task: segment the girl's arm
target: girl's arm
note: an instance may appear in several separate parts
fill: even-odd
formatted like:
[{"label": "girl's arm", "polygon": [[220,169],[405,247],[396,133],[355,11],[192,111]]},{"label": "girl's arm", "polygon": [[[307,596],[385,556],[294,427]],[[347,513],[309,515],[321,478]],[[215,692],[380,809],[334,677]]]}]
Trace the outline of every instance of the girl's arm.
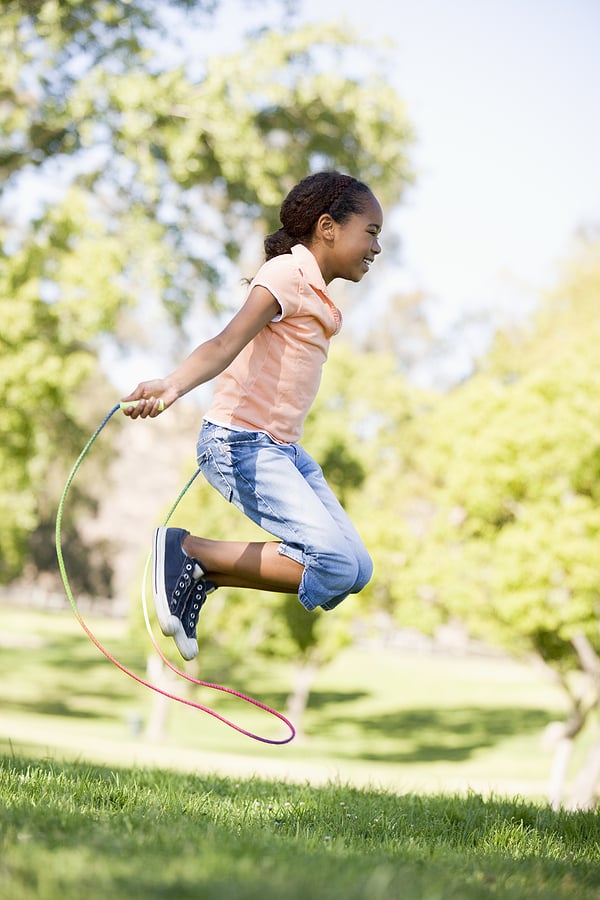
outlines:
[{"label": "girl's arm", "polygon": [[133,418],[144,417],[154,417],[192,389],[214,378],[230,365],[243,348],[280,312],[280,306],[271,293],[263,286],[255,286],[240,310],[219,334],[198,346],[172,373],[164,378],[140,383],[124,400],[137,404],[124,409],[125,414]]}]

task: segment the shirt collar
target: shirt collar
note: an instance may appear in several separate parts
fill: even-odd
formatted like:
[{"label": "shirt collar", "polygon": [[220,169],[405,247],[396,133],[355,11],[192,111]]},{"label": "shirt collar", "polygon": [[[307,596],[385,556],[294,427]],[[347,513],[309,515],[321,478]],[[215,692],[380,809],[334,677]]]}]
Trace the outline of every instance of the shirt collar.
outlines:
[{"label": "shirt collar", "polygon": [[299,264],[302,269],[307,281],[314,287],[326,293],[327,295],[327,287],[316,259],[310,250],[304,244],[297,244],[292,247],[291,252],[294,258]]}]

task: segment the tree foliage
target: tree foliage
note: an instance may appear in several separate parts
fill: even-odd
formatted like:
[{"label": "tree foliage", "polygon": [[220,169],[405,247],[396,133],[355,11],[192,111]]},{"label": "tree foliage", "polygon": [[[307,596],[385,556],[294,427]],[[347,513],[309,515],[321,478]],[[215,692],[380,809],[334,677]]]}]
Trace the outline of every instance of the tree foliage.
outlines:
[{"label": "tree foliage", "polygon": [[[168,309],[171,323],[183,324],[191,305],[214,309],[223,300],[218,289],[237,267],[243,245],[255,265],[259,235],[275,224],[276,211],[289,186],[315,168],[336,166],[369,180],[385,200],[396,201],[409,178],[407,155],[410,131],[401,102],[381,78],[369,84],[344,76],[339,56],[356,38],[335,28],[282,33],[268,31],[248,42],[242,52],[218,60],[207,57],[203,76],[194,80],[162,50],[171,39],[158,6],[145,0],[96,0],[92,2],[4,2],[0,49],[0,174],[1,304],[4,317],[2,361],[7,410],[2,427],[0,507],[4,515],[1,580],[7,581],[18,572],[26,555],[28,539],[42,520],[40,484],[49,485],[49,471],[64,468],[92,422],[93,406],[82,404],[80,394],[97,365],[102,335],[115,334],[128,344],[144,335],[144,317],[157,321],[156,307]],[[214,3],[189,1],[172,4],[197,17],[210,16]]]},{"label": "tree foliage", "polygon": [[594,360],[600,330],[591,314],[600,282],[600,267],[591,247],[541,309],[536,330],[502,341],[485,369],[438,404],[427,421],[428,441],[421,463],[427,472],[435,505],[422,552],[438,554],[442,567],[416,561],[412,572],[442,615],[457,614],[477,632],[514,649],[517,634],[523,650],[535,649],[548,663],[559,664],[564,654],[571,657],[570,637],[581,630],[600,648],[597,620],[600,589],[597,548],[600,525],[597,502],[600,473],[600,377]]},{"label": "tree foliage", "polygon": [[[454,618],[464,623],[472,634],[522,657],[535,656],[554,670],[569,698],[570,712],[559,732],[570,742],[582,728],[591,709],[600,708],[600,568],[597,561],[600,536],[600,376],[596,362],[600,331],[595,310],[600,283],[598,244],[584,245],[528,330],[503,336],[481,370],[471,380],[438,401],[420,423],[427,436],[416,463],[428,502],[417,539],[412,541],[401,578],[406,599],[395,606],[398,619],[431,628]],[[591,761],[589,781],[579,793],[589,804],[597,775]]]},{"label": "tree foliage", "polygon": [[410,174],[406,153],[411,134],[401,101],[383,79],[360,81],[345,77],[335,54],[356,43],[356,37],[336,28],[310,27],[289,34],[267,31],[228,58],[207,58],[203,79],[193,83],[183,68],[149,49],[142,37],[161,22],[153,4],[99,0],[90,7],[49,1],[32,5],[12,3],[2,31],[6,60],[0,68],[5,138],[0,160],[5,190],[32,166],[51,176],[67,157],[70,170],[86,188],[112,228],[122,236],[129,230],[134,209],[161,226],[161,239],[169,247],[169,259],[156,266],[163,276],[157,288],[179,317],[193,298],[203,294],[214,302],[224,259],[236,260],[250,220],[272,228],[282,197],[296,180],[316,168],[338,166],[369,181],[388,200],[397,200]]}]

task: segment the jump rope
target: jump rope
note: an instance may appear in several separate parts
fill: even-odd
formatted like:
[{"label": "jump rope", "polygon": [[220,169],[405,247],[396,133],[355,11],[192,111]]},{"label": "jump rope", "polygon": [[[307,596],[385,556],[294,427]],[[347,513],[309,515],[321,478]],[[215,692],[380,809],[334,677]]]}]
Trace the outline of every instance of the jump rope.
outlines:
[{"label": "jump rope", "polygon": [[[125,674],[143,686],[171,700],[178,702],[209,715],[247,737],[260,742],[273,745],[281,745],[289,743],[296,735],[295,729],[291,722],[282,714],[257,700],[231,688],[197,679],[180,669],[168,660],[155,639],[150,621],[146,596],[146,586],[151,554],[147,557],[144,571],[142,589],[142,603],[145,625],[155,650],[165,665],[178,676],[195,685],[231,695],[246,703],[255,707],[280,720],[289,730],[289,735],[282,739],[271,739],[249,731],[220,714],[214,709],[168,691],[138,675],[113,656],[99,641],[85,622],[79,610],[70,585],[63,557],[61,531],[63,514],[67,496],[72,483],[90,449],[108,422],[117,411],[135,404],[126,401],[115,405],[105,417],[88,441],[74,464],[65,484],[58,507],[56,519],[56,550],[59,568],[64,587],[72,609],[80,625],[96,647],[108,660]],[[167,525],[178,505],[200,472],[198,468],[182,489],[162,524]]]}]

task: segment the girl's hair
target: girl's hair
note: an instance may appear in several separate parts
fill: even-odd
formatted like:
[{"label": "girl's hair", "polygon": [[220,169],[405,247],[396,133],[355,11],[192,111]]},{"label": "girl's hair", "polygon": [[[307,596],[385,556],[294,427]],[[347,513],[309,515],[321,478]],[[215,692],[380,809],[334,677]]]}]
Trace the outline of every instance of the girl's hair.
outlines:
[{"label": "girl's hair", "polygon": [[305,177],[292,189],[283,202],[280,211],[280,220],[283,227],[266,237],[264,243],[266,260],[290,252],[292,247],[299,243],[308,244],[320,216],[327,213],[339,224],[343,224],[354,214],[364,212],[368,196],[372,192],[367,185],[351,176],[345,175],[335,171],[325,171]]}]

